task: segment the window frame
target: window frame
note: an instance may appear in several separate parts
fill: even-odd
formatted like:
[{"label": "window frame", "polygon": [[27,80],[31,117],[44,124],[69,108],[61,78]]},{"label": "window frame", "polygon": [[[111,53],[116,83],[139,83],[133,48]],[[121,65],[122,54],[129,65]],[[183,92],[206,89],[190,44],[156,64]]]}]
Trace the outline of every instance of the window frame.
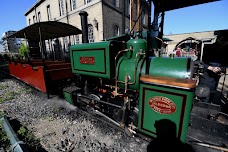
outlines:
[{"label": "window frame", "polygon": [[47,13],[48,21],[52,19],[51,11],[50,6],[51,5],[47,5],[46,9],[47,7]]},{"label": "window frame", "polygon": [[36,23],[36,18],[34,14],[33,19],[33,23]]},{"label": "window frame", "polygon": [[94,0],[84,0],[84,3],[87,4],[93,1]]},{"label": "window frame", "polygon": [[59,0],[59,6],[60,16],[63,16],[65,14],[64,11],[64,0]]},{"label": "window frame", "polygon": [[80,39],[79,35],[75,35],[75,44],[80,44]]},{"label": "window frame", "polygon": [[[120,30],[118,25],[116,23],[113,27],[113,36],[119,36],[120,34]],[[116,32],[117,32],[117,33],[116,34]]]},{"label": "window frame", "polygon": [[[77,8],[77,5],[76,5],[76,0],[71,0],[70,2],[71,2],[71,10],[75,10]],[[75,4],[75,5],[74,5]],[[75,7],[74,7],[75,6]]]},{"label": "window frame", "polygon": [[92,24],[88,24],[88,39],[89,43],[94,42],[94,34],[93,25]]},{"label": "window frame", "polygon": [[117,7],[119,7],[120,3],[119,5],[119,0],[112,0],[112,4],[116,6]]},{"label": "window frame", "polygon": [[131,11],[131,1],[129,0],[127,0],[127,15],[130,15]]},{"label": "window frame", "polygon": [[41,13],[39,11],[37,14],[38,18],[38,22],[41,22]]}]

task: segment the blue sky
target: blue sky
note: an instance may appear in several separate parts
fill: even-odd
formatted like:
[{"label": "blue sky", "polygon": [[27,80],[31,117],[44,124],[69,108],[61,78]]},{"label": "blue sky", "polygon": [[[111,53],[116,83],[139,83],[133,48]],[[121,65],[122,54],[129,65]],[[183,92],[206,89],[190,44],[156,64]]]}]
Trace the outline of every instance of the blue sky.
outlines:
[{"label": "blue sky", "polygon": [[[7,31],[11,30],[15,30],[16,31],[21,29],[27,26],[26,21],[26,19],[24,15],[25,13],[37,0],[1,0],[0,11],[0,39],[2,38],[2,34]],[[2,50],[2,46],[0,44],[0,51]]]},{"label": "blue sky", "polygon": [[194,6],[166,12],[165,14],[164,33],[165,34],[175,34],[186,33],[195,32],[208,31],[215,30],[228,29],[228,0],[223,0],[221,1],[220,1],[209,3]]},{"label": "blue sky", "polygon": [[[228,0],[221,0],[223,1],[214,2],[201,5],[184,8],[177,10],[170,11],[165,14],[164,34],[175,34],[195,32],[215,30],[228,29]],[[27,26],[24,14],[37,0],[2,0],[0,7],[0,38],[2,33],[11,30],[19,30]],[[1,52],[1,46],[0,49]]]}]

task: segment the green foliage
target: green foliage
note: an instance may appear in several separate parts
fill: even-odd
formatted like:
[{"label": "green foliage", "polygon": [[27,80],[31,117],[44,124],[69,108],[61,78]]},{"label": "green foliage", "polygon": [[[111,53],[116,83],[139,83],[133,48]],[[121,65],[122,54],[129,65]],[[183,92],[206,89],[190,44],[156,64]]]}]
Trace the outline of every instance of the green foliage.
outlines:
[{"label": "green foliage", "polygon": [[16,93],[12,91],[9,91],[5,93],[4,96],[0,96],[0,103],[2,103],[6,101],[11,100],[15,98],[15,95]]},{"label": "green foliage", "polygon": [[0,103],[4,102],[6,100],[2,97],[0,97]]},{"label": "green foliage", "polygon": [[4,112],[2,111],[0,111],[0,117],[4,115]]},{"label": "green foliage", "polygon": [[25,57],[27,56],[29,52],[29,48],[22,43],[20,48],[19,51],[20,56]]},{"label": "green foliage", "polygon": [[18,131],[18,134],[23,135],[21,136],[26,136],[27,132],[27,129],[24,127],[22,125]]},{"label": "green foliage", "polygon": [[7,85],[0,84],[0,90],[6,89],[7,87]]},{"label": "green foliage", "polygon": [[35,137],[26,127],[22,126],[21,126],[19,130],[17,132],[19,139],[21,139],[31,148],[35,147],[34,148],[39,144],[39,139],[38,141]]},{"label": "green foliage", "polygon": [[0,141],[2,145],[1,146],[6,149],[10,148],[10,142],[3,128],[2,122],[0,122]]},{"label": "green foliage", "polygon": [[25,87],[27,88],[21,88],[23,89],[19,90],[19,94],[20,93],[28,94],[32,92],[32,89],[30,88]]}]

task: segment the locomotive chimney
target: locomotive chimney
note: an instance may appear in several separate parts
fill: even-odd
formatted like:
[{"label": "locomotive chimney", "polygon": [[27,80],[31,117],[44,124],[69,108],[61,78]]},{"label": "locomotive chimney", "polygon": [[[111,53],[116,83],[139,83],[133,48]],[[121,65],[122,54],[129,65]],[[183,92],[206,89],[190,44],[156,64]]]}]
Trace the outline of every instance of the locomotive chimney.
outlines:
[{"label": "locomotive chimney", "polygon": [[82,43],[89,43],[88,38],[88,26],[87,19],[88,13],[85,11],[80,11],[79,16],[80,14],[81,20],[82,34]]}]

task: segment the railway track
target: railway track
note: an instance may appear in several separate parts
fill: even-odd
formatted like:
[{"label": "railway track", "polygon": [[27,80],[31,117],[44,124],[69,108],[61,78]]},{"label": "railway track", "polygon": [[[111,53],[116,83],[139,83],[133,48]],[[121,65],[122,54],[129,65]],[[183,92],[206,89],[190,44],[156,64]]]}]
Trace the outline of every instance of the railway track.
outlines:
[{"label": "railway track", "polygon": [[[63,105],[67,103],[63,100],[56,97],[49,99],[47,99],[45,94],[35,91],[36,92],[29,95],[15,93],[15,99],[0,104],[0,106],[4,108],[4,110],[8,116],[19,121],[27,126],[34,135],[40,139],[40,142],[44,149],[48,151],[62,151],[68,148],[72,148],[73,145],[70,146],[70,143],[74,143],[74,150],[79,146],[81,147],[81,151],[85,150],[92,151],[91,148],[106,149],[112,151],[111,149],[118,151],[125,150],[125,152],[133,151],[137,151],[142,152],[146,150],[147,142],[140,139],[130,137],[122,130],[111,123],[107,121],[100,117],[92,116],[86,112],[82,110],[77,109],[77,111],[68,108],[66,107],[70,105]],[[12,78],[15,80],[7,79],[0,84],[6,83],[9,88],[6,90],[12,90],[11,86],[12,87],[19,86],[21,85],[26,87],[26,89],[32,88],[24,85],[19,80]],[[71,128],[71,132],[65,133],[67,128]],[[69,139],[72,135],[75,138]],[[96,136],[92,135],[96,133]],[[91,145],[97,145],[94,147]],[[10,76],[6,73],[10,78]]]},{"label": "railway track", "polygon": [[[88,119],[91,119],[96,120],[97,123],[114,128],[114,130],[119,131],[117,132],[122,132],[122,134],[126,134],[123,136],[128,136],[128,138],[132,138],[130,137],[125,131],[125,130],[112,123],[112,122],[103,117],[96,115],[92,115],[87,112],[88,111],[82,111],[84,110],[77,109],[77,111],[73,111],[79,113],[84,116]],[[134,136],[133,140],[135,141],[135,144],[139,144],[139,146],[142,142],[144,145],[144,151],[146,146],[146,144],[147,146],[150,140],[149,138],[146,138],[142,136]],[[6,76],[10,78],[12,78],[16,80],[18,82],[22,84],[26,84],[20,81],[21,80],[16,79],[10,75],[5,71],[1,71],[1,73],[2,73]],[[61,148],[58,147],[58,149],[64,149],[64,146],[60,144],[59,144]],[[204,146],[206,145],[200,142],[196,142],[200,144],[197,145]],[[58,115],[68,115],[67,113],[63,113],[61,114],[61,113]],[[196,141],[199,139],[194,139],[194,137],[193,136],[192,140]],[[28,85],[26,86],[29,86],[31,88],[36,90],[36,89]],[[77,121],[77,118],[74,119]],[[66,118],[65,116],[64,120]],[[53,100],[55,100],[54,98]],[[191,138],[190,136],[189,138]],[[141,149],[142,151],[142,148]]]}]

